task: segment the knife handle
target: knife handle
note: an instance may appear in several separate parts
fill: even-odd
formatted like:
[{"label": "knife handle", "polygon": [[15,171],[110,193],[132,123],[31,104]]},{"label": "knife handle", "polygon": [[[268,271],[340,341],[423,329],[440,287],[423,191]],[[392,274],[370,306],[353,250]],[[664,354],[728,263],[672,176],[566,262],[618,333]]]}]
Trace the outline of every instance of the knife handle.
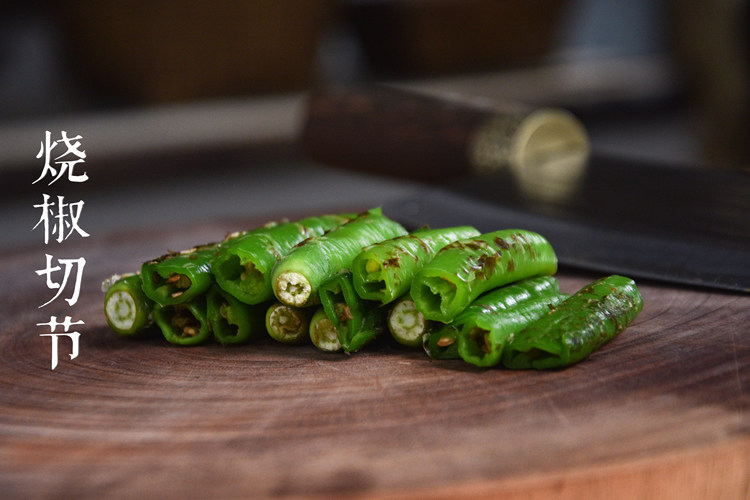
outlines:
[{"label": "knife handle", "polygon": [[315,90],[310,93],[301,139],[303,149],[311,159],[334,166],[422,181],[439,182],[470,174],[486,172],[505,172],[525,190],[549,177],[558,185],[570,178],[578,178],[585,167],[589,151],[589,141],[584,128],[572,114],[560,109],[524,109],[520,107],[501,109],[486,100],[462,98],[454,95],[427,94],[374,85],[358,87],[339,87]]}]

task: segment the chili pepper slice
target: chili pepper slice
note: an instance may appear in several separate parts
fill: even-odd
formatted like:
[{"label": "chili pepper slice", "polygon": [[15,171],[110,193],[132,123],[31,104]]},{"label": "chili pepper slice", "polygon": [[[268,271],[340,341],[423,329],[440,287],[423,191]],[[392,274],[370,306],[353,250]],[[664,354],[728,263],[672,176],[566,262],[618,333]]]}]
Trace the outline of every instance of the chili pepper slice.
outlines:
[{"label": "chili pepper slice", "polygon": [[[339,341],[338,331],[322,307],[316,307],[312,316],[309,327],[309,336],[313,345],[322,351],[327,352],[336,352],[341,351],[342,347]],[[338,307],[346,307],[343,303]]]},{"label": "chili pepper slice", "polygon": [[343,350],[348,353],[359,350],[366,344],[374,339],[382,329],[382,312],[376,302],[363,300],[354,290],[351,271],[343,271],[324,282],[319,288],[319,295],[323,308],[332,324],[337,329],[339,342]]},{"label": "chili pepper slice", "polygon": [[141,268],[143,291],[152,300],[163,305],[172,305],[190,301],[205,294],[214,281],[211,271],[211,263],[219,243],[212,243],[177,252],[171,252],[143,264]]},{"label": "chili pepper slice", "polygon": [[516,301],[527,299],[532,296],[539,295],[549,296],[560,293],[559,284],[556,278],[550,276],[533,278],[492,290],[478,297],[449,323],[441,324],[433,329],[424,340],[424,349],[432,359],[458,359],[462,358],[458,350],[459,344],[458,340],[459,334],[467,323],[472,323],[484,315],[492,316],[500,314],[507,309]]},{"label": "chili pepper slice", "polygon": [[308,336],[311,313],[313,312],[309,309],[298,308],[275,302],[268,307],[265,317],[265,321],[266,329],[271,338],[282,343],[289,344],[305,344],[308,340]]},{"label": "chili pepper slice", "polygon": [[597,280],[579,290],[553,310],[513,336],[503,355],[503,363],[506,367],[514,369],[547,369],[569,366],[584,359],[597,349],[620,333],[638,316],[643,306],[643,299],[633,279],[617,275],[612,275]]},{"label": "chili pepper slice", "polygon": [[155,322],[160,328],[165,339],[170,343],[183,346],[193,346],[204,342],[211,337],[211,332],[207,318],[206,297],[203,295],[188,302],[170,305],[155,304],[152,314]]},{"label": "chili pepper slice", "polygon": [[123,276],[116,276],[110,279],[115,282],[106,282],[102,284],[105,290],[104,305],[105,318],[109,326],[117,333],[124,336],[137,336],[143,333],[152,322],[151,314],[154,303],[143,293],[140,276],[136,273]]},{"label": "chili pepper slice", "polygon": [[272,221],[261,227],[246,231],[232,233],[226,236],[223,241],[202,245],[178,252],[171,252],[143,264],[141,270],[143,289],[147,296],[159,304],[169,305],[190,301],[206,293],[208,289],[215,281],[212,271],[213,262],[218,252],[223,245],[230,244],[237,239],[258,232],[264,232],[279,224]]},{"label": "chili pepper slice", "polygon": [[458,329],[449,325],[427,333],[423,338],[423,347],[428,356],[433,359],[445,360],[456,359],[461,359],[458,350],[457,335],[458,337]]},{"label": "chili pepper slice", "polygon": [[265,313],[267,308],[265,304],[248,305],[242,302],[230,294],[221,289],[218,285],[213,284],[207,293],[206,298],[208,323],[215,340],[224,345],[247,343],[258,338],[265,331],[264,326]]},{"label": "chili pepper slice", "polygon": [[481,235],[479,231],[469,226],[434,229],[421,229],[408,234],[377,243],[362,250],[353,261],[352,266],[354,285],[357,292],[364,299],[379,301],[383,304],[387,304],[404,295],[409,289],[413,277],[420,268],[432,259],[438,250],[455,241]]},{"label": "chili pepper slice", "polygon": [[415,275],[411,287],[411,295],[420,311],[428,319],[448,323],[483,292],[523,279],[543,275],[553,275],[557,269],[557,258],[551,245],[543,236],[527,230],[511,229],[482,234],[477,237],[457,241],[441,249],[434,258]]},{"label": "chili pepper slice", "polygon": [[273,270],[272,279],[275,295],[280,302],[290,305],[300,307],[319,303],[318,290],[322,283],[343,269],[350,269],[352,261],[364,246],[408,233],[400,224],[384,216],[380,208],[375,208],[358,215],[350,221],[322,235],[309,238],[302,244],[297,246],[278,263]]},{"label": "chili pepper slice", "polygon": [[295,246],[310,237],[320,235],[354,218],[355,214],[337,214],[311,217],[292,222],[283,222],[270,227],[241,236],[228,243],[222,245],[214,259],[212,266],[213,275],[221,288],[247,304],[258,304],[273,299],[273,288],[271,282],[271,273],[275,264],[285,256]]},{"label": "chili pepper slice", "polygon": [[452,324],[459,329],[457,339],[458,354],[464,361],[479,367],[491,367],[500,364],[503,350],[510,337],[538,319],[568,297],[560,291],[557,279],[553,277],[540,277],[526,280],[498,288],[484,294],[477,299],[460,314],[456,318]]},{"label": "chili pepper slice", "polygon": [[428,321],[417,308],[412,298],[407,293],[400,298],[394,303],[389,312],[387,318],[387,325],[392,337],[400,344],[410,347],[417,347],[422,346],[424,337],[430,330],[434,322]]}]

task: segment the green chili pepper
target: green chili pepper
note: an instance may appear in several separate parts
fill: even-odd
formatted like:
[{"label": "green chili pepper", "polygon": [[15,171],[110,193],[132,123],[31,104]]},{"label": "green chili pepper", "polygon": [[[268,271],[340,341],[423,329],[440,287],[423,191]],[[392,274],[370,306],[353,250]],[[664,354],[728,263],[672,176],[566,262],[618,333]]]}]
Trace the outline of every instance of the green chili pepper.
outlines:
[{"label": "green chili pepper", "polygon": [[539,234],[530,231],[514,229],[498,231],[454,242],[440,250],[437,255],[416,274],[411,284],[411,295],[420,310],[427,319],[448,323],[483,292],[526,278],[543,275],[553,275],[557,269],[557,258],[549,242]]},{"label": "green chili pepper", "polygon": [[503,355],[503,363],[506,367],[514,369],[547,369],[572,365],[589,356],[592,352],[624,330],[639,314],[643,306],[643,300],[633,280],[622,276],[612,275],[595,281],[580,290],[563,302],[552,311],[513,336]]},{"label": "green chili pepper", "polygon": [[141,273],[144,293],[150,298],[161,305],[171,305],[190,301],[206,293],[208,289],[215,281],[211,272],[211,262],[217,250],[218,244],[213,243],[178,252],[169,253],[143,264],[141,268]]},{"label": "green chili pepper", "polygon": [[272,276],[275,296],[283,303],[299,307],[319,303],[318,289],[322,283],[343,269],[350,269],[352,261],[362,248],[377,242],[408,233],[401,225],[384,216],[379,207],[360,214],[352,220],[322,235],[310,238],[294,249],[275,266]]},{"label": "green chili pepper", "polygon": [[298,308],[275,302],[267,309],[265,317],[266,330],[273,339],[286,344],[302,344],[308,341],[310,318],[313,310],[309,309]]},{"label": "green chili pepper", "polygon": [[460,359],[457,340],[458,333],[458,329],[454,328],[440,328],[427,333],[423,338],[423,347],[428,356],[433,359],[447,360],[450,359]]},{"label": "green chili pepper", "polygon": [[388,314],[387,323],[388,328],[393,338],[400,344],[411,347],[418,347],[423,345],[424,338],[429,332],[434,323],[426,319],[417,308],[412,298],[407,293],[396,301],[391,308]]},{"label": "green chili pepper", "polygon": [[538,319],[564,300],[567,296],[561,292],[556,277],[540,277],[526,280],[492,290],[481,296],[456,317],[452,325],[459,329],[457,339],[458,353],[464,361],[480,367],[490,367],[500,364],[503,350],[510,337]]},{"label": "green chili pepper", "polygon": [[258,338],[264,331],[264,322],[267,306],[263,304],[250,305],[242,302],[222,289],[214,283],[206,294],[208,324],[215,339],[223,345],[247,343]]},{"label": "green chili pepper", "polygon": [[362,298],[379,301],[383,304],[389,303],[405,294],[409,289],[413,277],[419,269],[433,258],[436,252],[445,246],[457,240],[478,236],[480,233],[474,227],[462,226],[458,227],[437,229],[421,229],[408,235],[396,237],[367,247],[360,252],[352,263],[353,278],[355,289]]},{"label": "green chili pepper", "polygon": [[[317,307],[314,312],[309,327],[309,337],[314,346],[323,351],[328,352],[336,352],[341,351],[342,347],[339,341],[337,329],[329,318],[325,311],[322,307]],[[340,308],[346,307],[342,302],[339,305]]]},{"label": "green chili pepper", "polygon": [[206,309],[206,297],[204,295],[187,302],[170,305],[164,305],[156,303],[152,313],[154,320],[161,330],[166,340],[176,345],[189,346],[196,345],[204,342],[211,337],[211,332],[207,318]]},{"label": "green chili pepper", "polygon": [[[423,345],[427,353],[431,358],[438,359],[458,359],[461,357],[458,352],[458,335],[463,325],[458,317],[453,321],[446,324],[438,322],[433,322],[439,326],[434,327],[429,333],[429,337],[423,340]],[[470,306],[461,313],[466,313]]]},{"label": "green chili pepper", "polygon": [[484,315],[496,315],[508,308],[513,301],[534,295],[543,295],[548,296],[560,293],[558,281],[553,277],[540,277],[522,281],[517,284],[509,285],[492,290],[478,297],[449,323],[440,325],[432,330],[424,341],[424,349],[432,359],[460,359],[458,335],[466,324],[474,321]]},{"label": "green chili pepper", "polygon": [[144,332],[152,322],[151,314],[154,303],[143,293],[140,276],[136,274],[130,274],[125,276],[114,276],[102,285],[105,291],[104,304],[104,312],[107,323],[117,333],[124,336],[137,336]]},{"label": "green chili pepper", "polygon": [[382,314],[376,302],[363,300],[354,289],[352,281],[352,273],[348,271],[343,271],[322,283],[319,288],[319,296],[323,307],[330,320],[338,332],[338,338],[342,348],[346,352],[356,351],[375,338],[382,329]]},{"label": "green chili pepper", "polygon": [[217,282],[223,289],[247,304],[258,304],[273,299],[273,288],[271,282],[271,273],[275,264],[295,246],[309,237],[318,236],[352,219],[355,214],[340,214],[306,218],[295,222],[284,222],[271,227],[248,233],[222,245],[213,262],[212,271]]}]

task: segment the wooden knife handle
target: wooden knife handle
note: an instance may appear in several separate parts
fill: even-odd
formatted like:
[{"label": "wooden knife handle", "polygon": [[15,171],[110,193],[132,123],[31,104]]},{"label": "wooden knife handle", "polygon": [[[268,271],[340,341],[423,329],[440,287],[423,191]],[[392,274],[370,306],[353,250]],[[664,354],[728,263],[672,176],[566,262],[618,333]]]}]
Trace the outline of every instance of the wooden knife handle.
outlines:
[{"label": "wooden knife handle", "polygon": [[462,98],[455,95],[431,95],[382,86],[332,88],[313,91],[309,97],[308,112],[302,132],[302,147],[312,160],[339,167],[429,182],[437,182],[481,172],[504,172],[515,186],[525,194],[550,199],[570,196],[586,167],[589,151],[589,142],[585,129],[572,114],[564,110],[547,108],[527,109],[517,105],[502,108],[488,100]]},{"label": "wooden knife handle", "polygon": [[335,166],[419,180],[440,180],[467,173],[473,169],[466,151],[476,131],[491,118],[493,112],[489,109],[454,100],[443,99],[382,86],[336,88],[313,91],[309,97],[308,112],[302,134],[302,146],[311,159]]}]

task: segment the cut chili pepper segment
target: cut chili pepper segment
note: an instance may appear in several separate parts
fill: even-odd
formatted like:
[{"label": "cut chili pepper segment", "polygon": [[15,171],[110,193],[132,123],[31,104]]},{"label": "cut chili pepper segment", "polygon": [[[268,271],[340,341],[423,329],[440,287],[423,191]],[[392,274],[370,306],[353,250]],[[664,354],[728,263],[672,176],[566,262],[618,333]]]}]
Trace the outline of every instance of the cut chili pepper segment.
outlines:
[{"label": "cut chili pepper segment", "polygon": [[318,290],[321,284],[342,270],[350,269],[352,261],[363,248],[372,244],[407,233],[403,226],[383,215],[381,209],[376,208],[360,214],[350,221],[322,235],[309,238],[295,248],[277,264],[273,271],[272,280],[274,293],[279,302],[298,307],[319,304]]},{"label": "cut chili pepper segment", "polygon": [[612,339],[625,329],[639,314],[643,306],[643,299],[633,279],[617,275],[612,275],[597,280],[582,288],[550,312],[513,336],[503,355],[503,363],[507,368],[518,369],[549,369],[569,366],[584,359],[601,346]]},{"label": "cut chili pepper segment", "polygon": [[312,344],[320,350],[326,352],[338,352],[343,349],[339,341],[339,336],[338,331],[322,307],[317,307],[314,311],[309,327],[309,336]]},{"label": "cut chili pepper segment", "polygon": [[143,264],[141,268],[142,285],[144,293],[154,302],[164,305],[172,305],[190,301],[205,294],[214,281],[211,271],[212,260],[218,248],[219,243],[213,243],[178,252],[169,253]]},{"label": "cut chili pepper segment", "polygon": [[258,339],[265,331],[264,324],[267,305],[263,304],[250,305],[240,301],[230,294],[221,289],[218,285],[214,284],[209,290],[206,296],[207,306],[207,319],[215,340],[223,345],[242,344]]},{"label": "cut chili pepper segment", "polygon": [[363,249],[352,262],[353,281],[356,291],[362,298],[388,304],[408,292],[413,277],[419,269],[428,263],[440,249],[457,240],[478,236],[481,232],[470,226],[433,229],[421,229],[406,235],[379,242]]},{"label": "cut chili pepper segment", "polygon": [[299,308],[276,302],[268,306],[265,318],[266,331],[272,339],[285,344],[303,344],[308,342],[308,336],[310,319],[312,314],[312,310]]},{"label": "cut chili pepper segment", "polygon": [[[437,324],[424,343],[425,349],[429,356],[436,359],[454,359],[461,358],[471,362],[459,353],[459,339],[461,336],[465,356],[470,348],[472,356],[483,357],[489,338],[483,335],[498,321],[502,322],[502,318],[512,313],[515,308],[534,300],[544,300],[557,301],[556,297],[561,296],[558,280],[552,276],[542,276],[521,281],[493,289],[477,298],[448,324]],[[477,349],[472,348],[476,341]]]},{"label": "cut chili pepper segment", "polygon": [[429,319],[449,323],[474,300],[484,292],[519,280],[542,275],[553,275],[557,269],[557,258],[549,242],[539,234],[527,230],[512,229],[483,234],[477,237],[457,241],[441,249],[433,259],[415,275],[411,287],[411,295],[420,311]]},{"label": "cut chili pepper segment", "polygon": [[501,364],[503,350],[513,335],[548,313],[568,296],[560,292],[557,280],[553,277],[543,277],[523,281],[496,289],[480,297],[459,316],[455,323],[460,323],[457,339],[458,353],[464,361],[479,367],[492,367]]},{"label": "cut chili pepper segment", "polygon": [[256,304],[268,301],[274,298],[271,276],[274,266],[296,246],[310,237],[323,235],[328,231],[354,218],[356,214],[345,213],[304,218],[294,222],[284,222],[249,232],[221,246],[214,259],[212,269],[216,282],[226,291],[245,303]]},{"label": "cut chili pepper segment", "polygon": [[211,338],[211,332],[207,318],[206,299],[205,295],[191,301],[172,305],[155,304],[152,314],[163,335],[168,342],[183,346],[189,346],[201,344]]},{"label": "cut chili pepper segment", "polygon": [[376,302],[364,300],[355,292],[352,281],[352,272],[345,271],[333,276],[323,283],[319,289],[319,295],[323,309],[338,332],[339,343],[344,351],[351,352],[359,350],[366,344],[372,341],[383,329],[382,320],[383,312]]},{"label": "cut chili pepper segment", "polygon": [[123,336],[137,336],[143,333],[152,323],[151,313],[153,308],[154,302],[143,293],[140,276],[136,273],[115,278],[113,283],[102,284],[106,291],[104,301],[104,311],[106,320],[111,329]]},{"label": "cut chili pepper segment", "polygon": [[430,358],[440,360],[461,359],[458,350],[457,338],[458,334],[458,329],[451,325],[446,325],[438,330],[434,330],[425,334],[423,338],[423,347],[426,353]]},{"label": "cut chili pepper segment", "polygon": [[410,347],[418,347],[423,345],[423,338],[428,333],[431,324],[417,308],[415,303],[408,294],[397,300],[393,305],[388,313],[387,324],[389,330],[393,338],[400,344]]}]

